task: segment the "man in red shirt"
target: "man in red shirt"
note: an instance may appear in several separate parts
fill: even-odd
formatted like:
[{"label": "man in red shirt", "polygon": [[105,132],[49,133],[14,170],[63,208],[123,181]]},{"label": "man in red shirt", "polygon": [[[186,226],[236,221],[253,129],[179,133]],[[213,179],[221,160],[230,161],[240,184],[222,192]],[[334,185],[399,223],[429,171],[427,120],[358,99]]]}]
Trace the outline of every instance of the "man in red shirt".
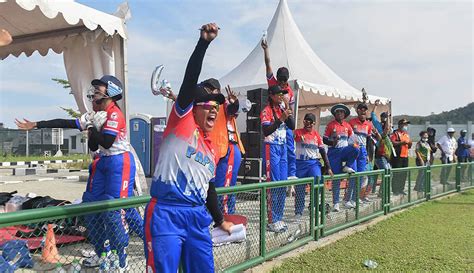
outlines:
[{"label": "man in red shirt", "polygon": [[[397,155],[392,157],[391,164],[393,168],[403,168],[408,167],[409,163],[408,158],[408,152],[412,145],[412,142],[408,133],[408,127],[409,121],[405,119],[398,120],[398,128],[390,137]],[[406,195],[406,192],[404,190],[407,176],[407,172],[398,172],[394,173],[392,183],[392,191],[394,195]]]},{"label": "man in red shirt", "polygon": [[[331,113],[336,118],[327,125],[323,139],[324,143],[328,145],[328,156],[330,164],[334,174],[338,174],[343,172],[350,173],[355,173],[355,162],[359,152],[357,145],[352,137],[353,133],[352,127],[344,120],[350,113],[349,108],[342,104],[336,104],[331,109]],[[338,180],[332,180],[332,187],[334,210],[339,212],[340,208],[339,203],[340,181]],[[346,207],[351,207],[350,202],[346,202]],[[346,162],[344,166],[342,162]]]},{"label": "man in red shirt", "polygon": [[[295,102],[294,93],[291,87],[288,83],[289,77],[289,70],[285,67],[281,67],[277,69],[276,79],[270,64],[270,58],[269,53],[268,46],[265,40],[262,40],[261,45],[264,51],[264,59],[266,67],[266,74],[268,86],[269,88],[273,86],[278,85],[281,89],[286,91],[282,105],[283,109],[289,109],[294,113],[294,108]],[[292,129],[286,127],[286,143],[288,163],[288,179],[296,179],[296,164],[295,147],[293,133]]]}]

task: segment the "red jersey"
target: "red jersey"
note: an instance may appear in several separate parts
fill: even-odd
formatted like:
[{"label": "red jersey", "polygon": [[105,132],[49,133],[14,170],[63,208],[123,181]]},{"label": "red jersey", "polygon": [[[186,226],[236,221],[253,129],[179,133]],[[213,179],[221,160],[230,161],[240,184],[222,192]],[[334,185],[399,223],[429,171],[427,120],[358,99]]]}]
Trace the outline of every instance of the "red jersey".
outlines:
[{"label": "red jersey", "polygon": [[353,131],[351,125],[345,121],[343,119],[342,124],[336,121],[336,120],[332,120],[326,127],[325,133],[324,136],[328,138],[330,140],[337,140],[337,144],[333,147],[338,148],[340,148],[348,146],[350,137],[353,135]]},{"label": "red jersey", "polygon": [[306,129],[302,128],[294,131],[294,136],[296,145],[295,146],[295,152],[297,160],[311,160],[320,159],[321,157],[319,150],[320,148],[324,148],[322,138],[316,130],[311,130],[309,133]]},{"label": "red jersey", "polygon": [[358,143],[362,146],[367,146],[367,137],[371,135],[372,129],[372,124],[370,121],[366,120],[362,123],[358,117],[357,117],[350,120],[349,123],[351,125],[352,129],[358,140]]},{"label": "red jersey", "polygon": [[106,149],[99,145],[100,153],[107,156],[121,154],[130,151],[130,145],[127,138],[127,134],[126,123],[125,118],[120,108],[113,102],[108,105],[105,111],[107,112],[107,118],[102,128],[101,132],[112,135],[116,137],[114,142],[110,148]]},{"label": "red jersey", "polygon": [[[290,85],[288,83],[287,86],[281,89],[288,91],[288,92],[285,96],[289,103],[291,105],[295,103],[294,94],[294,93]],[[267,79],[268,87],[275,86],[273,85],[278,85],[279,83],[272,73]]]},{"label": "red jersey", "polygon": [[[267,105],[262,111],[260,115],[261,123],[263,125],[270,125],[275,122],[275,118],[274,116],[275,114],[276,118],[280,118],[282,114],[282,111],[280,107],[273,107],[273,108],[269,105]],[[273,133],[265,137],[264,141],[265,143],[274,144],[285,144],[286,142],[286,124],[283,122]]]}]

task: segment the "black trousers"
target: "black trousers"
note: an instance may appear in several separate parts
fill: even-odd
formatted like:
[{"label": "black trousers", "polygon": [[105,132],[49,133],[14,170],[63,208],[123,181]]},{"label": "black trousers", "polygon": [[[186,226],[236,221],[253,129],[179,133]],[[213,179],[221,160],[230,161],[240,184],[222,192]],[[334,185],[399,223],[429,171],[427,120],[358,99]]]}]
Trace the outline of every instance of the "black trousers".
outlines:
[{"label": "black trousers", "polygon": [[[407,178],[407,172],[395,172],[397,173],[393,173],[392,186],[392,192],[395,194],[402,193],[404,190]],[[408,157],[393,157],[391,161],[392,168],[403,168],[408,167]]]}]

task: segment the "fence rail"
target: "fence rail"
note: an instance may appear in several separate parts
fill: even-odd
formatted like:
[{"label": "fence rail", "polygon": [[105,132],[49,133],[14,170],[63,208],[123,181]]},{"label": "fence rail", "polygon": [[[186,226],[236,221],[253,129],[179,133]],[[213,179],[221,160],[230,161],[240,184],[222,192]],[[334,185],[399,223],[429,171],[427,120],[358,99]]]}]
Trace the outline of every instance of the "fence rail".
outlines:
[{"label": "fence rail", "polygon": [[[474,188],[473,174],[474,170],[474,162],[373,171],[351,174],[340,174],[332,176],[324,176],[320,179],[306,178],[294,180],[252,184],[217,189],[220,205],[224,206],[226,201],[233,213],[247,217],[247,236],[245,242],[223,245],[214,247],[215,266],[217,271],[239,272],[315,240],[390,212],[454,192]],[[120,258],[121,263],[127,261],[129,272],[145,272],[146,268],[144,256],[142,219],[144,207],[150,199],[149,195],[132,198],[28,210],[0,214],[0,246],[11,241],[25,241],[34,262],[33,271],[51,271],[59,261],[66,267],[72,266],[74,260],[85,260],[83,250],[93,250],[96,238],[110,239],[110,245],[118,249],[126,248],[126,256]],[[48,232],[53,226],[58,252],[55,257],[44,255],[45,246],[51,245],[48,241]],[[281,216],[287,229],[276,232],[270,228],[278,206],[282,212]],[[335,200],[339,200],[347,206],[354,199],[354,207],[334,211]],[[117,219],[127,223],[125,231],[112,224]],[[126,241],[114,242],[112,238],[126,233]],[[337,195],[333,190],[337,182],[343,190]],[[402,187],[405,192],[393,194],[394,187]],[[276,201],[275,196],[280,196],[280,201]],[[110,225],[104,229],[100,229],[106,224]],[[294,188],[294,192],[287,189]],[[369,201],[362,200],[369,197]]]}]

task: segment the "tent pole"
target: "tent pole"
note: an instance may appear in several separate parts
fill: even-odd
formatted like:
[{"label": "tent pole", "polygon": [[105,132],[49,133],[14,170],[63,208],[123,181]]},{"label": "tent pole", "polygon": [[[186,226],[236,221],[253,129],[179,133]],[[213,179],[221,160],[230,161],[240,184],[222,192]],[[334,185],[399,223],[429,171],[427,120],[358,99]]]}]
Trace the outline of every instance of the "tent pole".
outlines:
[{"label": "tent pole", "polygon": [[48,31],[31,34],[20,35],[12,37],[13,39],[11,45],[14,45],[22,43],[27,43],[36,40],[48,38],[74,34],[78,34],[83,32],[90,31],[87,27],[83,26],[74,26],[76,27],[65,28],[57,30]]}]

